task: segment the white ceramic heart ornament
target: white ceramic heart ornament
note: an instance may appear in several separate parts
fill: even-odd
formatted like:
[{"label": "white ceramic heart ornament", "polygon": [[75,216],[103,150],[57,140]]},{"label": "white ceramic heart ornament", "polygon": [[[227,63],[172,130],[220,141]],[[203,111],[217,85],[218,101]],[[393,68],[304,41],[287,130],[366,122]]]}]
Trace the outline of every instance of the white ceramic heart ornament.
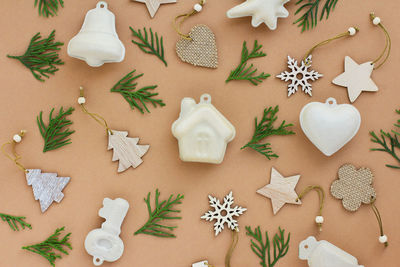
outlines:
[{"label": "white ceramic heart ornament", "polygon": [[354,106],[347,104],[337,104],[336,99],[332,98],[328,98],[325,103],[317,102],[312,102],[304,106],[300,114],[300,124],[303,131],[308,138],[321,152],[327,156],[331,156],[339,150],[355,136],[359,129],[361,122],[361,117],[359,111]]}]

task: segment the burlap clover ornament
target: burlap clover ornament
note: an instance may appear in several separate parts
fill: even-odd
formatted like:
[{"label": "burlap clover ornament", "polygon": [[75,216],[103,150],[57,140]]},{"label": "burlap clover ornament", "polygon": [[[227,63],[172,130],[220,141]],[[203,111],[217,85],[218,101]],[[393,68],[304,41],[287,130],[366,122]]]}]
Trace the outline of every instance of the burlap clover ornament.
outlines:
[{"label": "burlap clover ornament", "polygon": [[339,168],[338,173],[339,179],[334,181],[331,186],[331,193],[335,198],[343,200],[341,201],[345,209],[349,211],[356,211],[361,205],[361,203],[370,204],[376,196],[375,190],[372,186],[374,176],[369,168],[361,168],[357,170],[356,167],[350,164],[346,164]]}]

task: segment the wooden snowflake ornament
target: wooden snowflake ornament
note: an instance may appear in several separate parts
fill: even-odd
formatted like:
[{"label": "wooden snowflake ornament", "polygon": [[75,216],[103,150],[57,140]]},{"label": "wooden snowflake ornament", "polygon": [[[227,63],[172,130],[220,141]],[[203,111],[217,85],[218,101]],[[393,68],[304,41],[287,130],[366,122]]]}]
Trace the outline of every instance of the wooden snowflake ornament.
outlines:
[{"label": "wooden snowflake ornament", "polygon": [[214,224],[215,236],[217,236],[224,228],[225,222],[232,231],[238,228],[237,220],[233,219],[233,217],[237,217],[248,209],[237,206],[232,207],[234,200],[233,196],[232,191],[227,195],[226,195],[222,204],[221,205],[220,200],[210,195],[209,196],[209,202],[211,207],[214,208],[214,211],[209,211],[202,216],[201,219],[205,219],[206,221],[210,221],[217,220]]},{"label": "wooden snowflake ornament", "polygon": [[288,56],[288,67],[291,71],[284,71],[280,74],[275,77],[282,79],[282,81],[289,82],[288,87],[288,97],[297,92],[300,85],[302,91],[312,97],[312,86],[308,81],[314,81],[318,79],[323,76],[323,75],[313,70],[308,70],[311,66],[312,60],[312,55],[310,55],[305,60],[301,61],[301,66],[298,65],[298,61]]}]

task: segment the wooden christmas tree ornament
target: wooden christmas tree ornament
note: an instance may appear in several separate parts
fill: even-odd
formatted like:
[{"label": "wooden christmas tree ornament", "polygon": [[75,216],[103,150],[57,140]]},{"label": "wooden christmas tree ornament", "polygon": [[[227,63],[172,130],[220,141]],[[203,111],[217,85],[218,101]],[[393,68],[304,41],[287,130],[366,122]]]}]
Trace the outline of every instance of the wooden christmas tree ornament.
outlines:
[{"label": "wooden christmas tree ornament", "polygon": [[119,161],[118,172],[122,172],[126,170],[131,167],[136,168],[143,162],[142,158],[147,152],[150,146],[148,145],[138,145],[139,138],[130,138],[127,131],[121,131],[111,130],[108,125],[104,118],[98,114],[89,112],[84,105],[86,101],[83,88],[81,86],[80,91],[80,98],[79,96],[78,101],[84,113],[88,114],[90,116],[97,122],[103,126],[106,130],[106,134],[108,135],[108,150],[113,149],[113,154],[112,161]]},{"label": "wooden christmas tree ornament", "polygon": [[[20,134],[14,135],[13,140],[2,145],[2,150],[3,154],[15,163],[17,167],[23,171],[26,176],[27,184],[32,187],[33,192],[35,200],[39,200],[40,206],[43,213],[47,210],[54,201],[60,203],[64,197],[63,190],[70,181],[70,177],[58,177],[57,173],[42,173],[42,169],[26,169],[19,161],[22,157],[15,152],[15,146],[22,141],[22,137],[25,135],[26,131],[22,130]],[[5,149],[5,145],[11,145],[11,154],[7,153]]]}]

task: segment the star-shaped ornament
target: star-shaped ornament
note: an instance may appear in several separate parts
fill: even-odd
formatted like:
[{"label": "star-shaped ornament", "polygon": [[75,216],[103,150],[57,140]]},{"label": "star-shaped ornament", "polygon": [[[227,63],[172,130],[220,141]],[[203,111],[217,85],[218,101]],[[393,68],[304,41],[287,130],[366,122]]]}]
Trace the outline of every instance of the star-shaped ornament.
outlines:
[{"label": "star-shaped ornament", "polygon": [[368,62],[361,64],[357,64],[351,57],[347,56],[345,58],[345,72],[333,79],[333,83],[340,86],[347,87],[348,91],[349,100],[353,103],[358,97],[362,91],[368,91],[373,92],[378,91],[378,88],[371,78],[371,76],[374,66],[372,62]]},{"label": "star-shaped ornament", "polygon": [[145,3],[150,14],[152,18],[154,17],[161,4],[177,3],[177,0],[132,0],[134,1],[142,3]]},{"label": "star-shaped ornament", "polygon": [[300,176],[301,175],[297,175],[288,177],[283,177],[276,169],[272,167],[271,172],[271,178],[270,182],[271,183],[256,191],[260,194],[271,199],[273,210],[274,216],[286,203],[300,205],[301,203],[296,192],[295,193],[295,188],[299,180]]},{"label": "star-shaped ornament", "polygon": [[284,18],[288,17],[289,13],[283,5],[290,0],[245,0],[247,1],[227,11],[227,16],[230,18],[237,18],[241,17],[252,16],[252,26],[257,28],[260,24],[264,23],[268,26],[270,30],[275,30],[277,27],[277,18]]}]

